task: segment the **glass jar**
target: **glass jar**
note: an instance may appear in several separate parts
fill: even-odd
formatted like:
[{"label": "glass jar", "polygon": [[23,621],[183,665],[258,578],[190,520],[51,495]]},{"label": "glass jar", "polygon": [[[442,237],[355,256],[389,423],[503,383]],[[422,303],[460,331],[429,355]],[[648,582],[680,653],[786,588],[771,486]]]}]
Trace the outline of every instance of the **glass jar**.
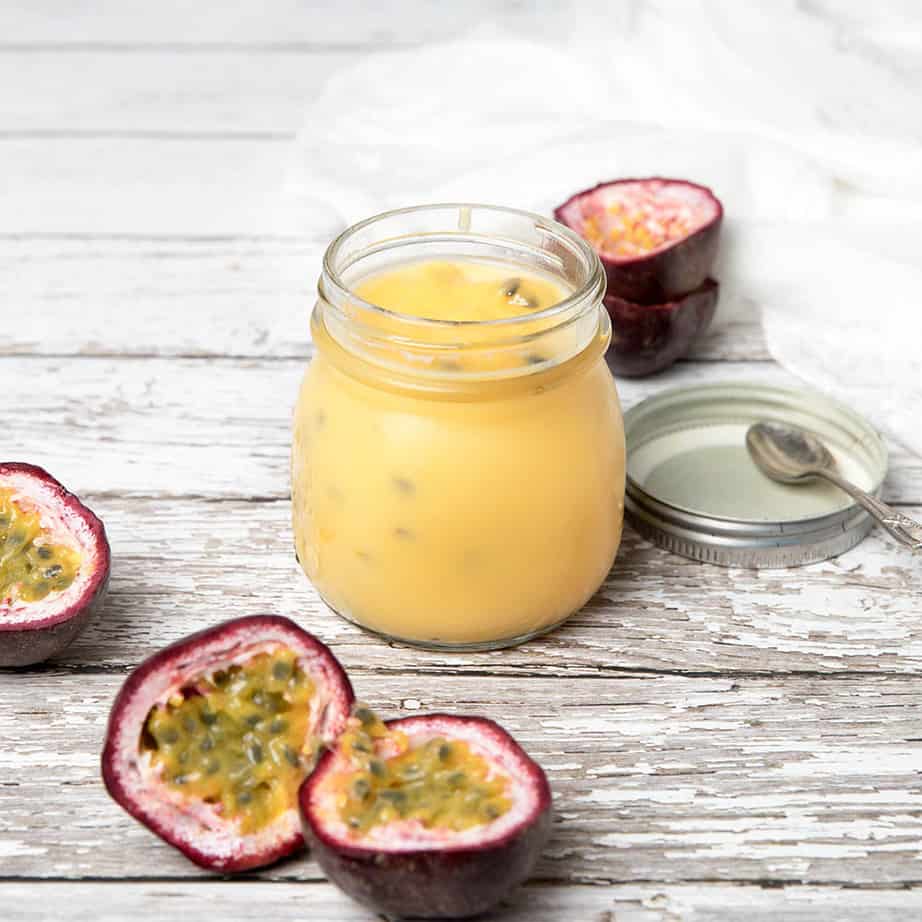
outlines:
[{"label": "glass jar", "polygon": [[[399,210],[368,219],[343,232],[327,249],[311,324],[316,353],[303,381],[295,412],[292,463],[293,526],[299,562],[327,605],[347,619],[394,640],[436,648],[487,649],[515,644],[551,629],[581,608],[605,580],[621,540],[625,478],[624,436],[618,395],[603,357],[610,338],[610,320],[602,305],[605,277],[595,252],[586,242],[552,219],[509,209],[476,205],[434,205]],[[555,280],[570,295],[554,306],[522,316],[480,321],[432,320],[385,310],[359,299],[352,291],[365,277],[405,263],[431,259],[491,262]]]}]

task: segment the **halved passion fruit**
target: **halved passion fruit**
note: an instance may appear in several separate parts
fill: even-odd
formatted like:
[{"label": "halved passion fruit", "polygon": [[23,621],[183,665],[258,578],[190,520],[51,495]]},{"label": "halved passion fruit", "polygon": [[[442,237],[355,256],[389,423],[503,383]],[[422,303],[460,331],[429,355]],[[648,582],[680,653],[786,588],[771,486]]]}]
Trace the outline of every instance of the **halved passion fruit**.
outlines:
[{"label": "halved passion fruit", "polygon": [[110,550],[102,522],[45,470],[27,463],[0,463],[0,666],[24,666],[42,661],[66,648],[100,609],[110,574]]},{"label": "halved passion fruit", "polygon": [[641,304],[656,304],[666,302],[699,288],[711,273],[717,252],[723,209],[720,202],[709,188],[683,180],[658,178],[613,180],[576,194],[555,210],[555,218],[587,239],[597,251],[606,271],[609,294]]},{"label": "halved passion fruit", "polygon": [[229,621],[186,638],[158,652],[134,670],[123,685],[112,708],[102,760],[102,777],[111,796],[130,814],[202,867],[228,872],[268,865],[303,845],[296,800],[299,785],[312,770],[321,746],[332,744],[344,728],[353,700],[352,685],[327,646],[285,617],[253,616]]},{"label": "halved passion fruit", "polygon": [[551,793],[543,771],[500,726],[487,719],[436,714],[381,722],[369,709],[358,706],[335,750],[325,753],[299,794],[306,838],[314,856],[332,881],[355,899],[385,915],[437,918],[467,917],[487,911],[531,873],[549,834],[551,822]]},{"label": "halved passion fruit", "polygon": [[709,279],[696,290],[684,296],[665,303],[653,305],[641,305],[613,295],[606,295],[604,301],[612,322],[612,341],[605,358],[615,376],[636,377],[652,374],[665,369],[687,353],[694,340],[708,328],[715,313],[720,288],[716,281]]}]

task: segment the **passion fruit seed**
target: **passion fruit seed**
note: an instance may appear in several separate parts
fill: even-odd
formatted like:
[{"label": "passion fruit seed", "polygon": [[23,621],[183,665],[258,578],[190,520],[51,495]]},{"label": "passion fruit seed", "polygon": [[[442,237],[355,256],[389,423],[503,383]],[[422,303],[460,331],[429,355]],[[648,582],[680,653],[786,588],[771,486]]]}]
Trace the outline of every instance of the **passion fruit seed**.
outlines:
[{"label": "passion fruit seed", "polygon": [[[349,829],[362,834],[377,825],[399,820],[417,820],[427,827],[447,828],[458,831],[493,821],[509,809],[512,803],[506,795],[510,779],[491,771],[485,759],[471,750],[467,742],[433,738],[412,749],[404,733],[389,730],[367,707],[359,706],[353,713],[353,719],[340,740],[340,751],[351,760],[353,770],[343,774],[340,792],[340,817]],[[376,742],[386,737],[388,753],[396,747],[397,753],[386,758],[377,751]]]},{"label": "passion fruit seed", "polygon": [[407,496],[412,496],[415,492],[415,486],[412,480],[408,478],[399,476],[395,476],[392,480],[395,489],[400,493]]},{"label": "passion fruit seed", "polygon": [[290,807],[302,777],[300,752],[313,749],[308,734],[313,684],[297,664],[292,650],[281,649],[256,655],[247,662],[190,680],[186,689],[150,711],[141,740],[141,749],[149,752],[151,764],[160,770],[166,786],[182,787],[184,796],[197,798],[214,805],[224,818],[238,819],[244,835],[261,829]]},{"label": "passion fruit seed", "polygon": [[503,284],[502,289],[503,296],[508,300],[510,304],[520,307],[525,307],[531,310],[535,310],[541,306],[541,298],[527,286],[523,284],[522,280],[518,278],[507,279]]},{"label": "passion fruit seed", "polygon": [[80,567],[80,554],[73,548],[50,542],[48,530],[41,527],[40,513],[23,508],[14,498],[14,490],[0,488],[0,600],[14,598],[24,602],[38,602],[52,593],[65,590],[74,582]]},{"label": "passion fruit seed", "polygon": [[291,665],[287,662],[283,661],[274,662],[272,670],[273,677],[279,681],[287,679],[291,673]]},{"label": "passion fruit seed", "polygon": [[363,726],[373,726],[377,723],[377,718],[373,711],[366,707],[359,707],[354,710],[353,715],[361,722]]}]

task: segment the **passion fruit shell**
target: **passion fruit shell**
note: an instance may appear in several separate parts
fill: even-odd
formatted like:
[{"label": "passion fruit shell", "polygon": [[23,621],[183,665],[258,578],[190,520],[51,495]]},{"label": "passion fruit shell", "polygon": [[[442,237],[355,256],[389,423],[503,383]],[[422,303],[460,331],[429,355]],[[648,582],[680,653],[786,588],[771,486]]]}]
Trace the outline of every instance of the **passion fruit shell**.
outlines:
[{"label": "passion fruit shell", "polygon": [[613,295],[606,295],[604,301],[612,322],[612,340],[606,358],[609,366],[615,375],[625,377],[639,377],[662,371],[687,354],[695,339],[708,328],[715,313],[719,295],[719,284],[711,278],[695,291],[666,303],[651,305],[638,304]]},{"label": "passion fruit shell", "polygon": [[351,762],[342,746],[323,755],[313,773],[298,792],[305,836],[314,857],[331,880],[355,900],[387,916],[430,918],[465,918],[488,911],[531,874],[550,833],[552,818],[551,792],[544,772],[503,728],[489,719],[439,714],[388,720],[387,731],[402,731],[412,746],[436,738],[467,743],[470,750],[507,778],[511,805],[494,820],[458,831],[448,828],[427,828],[417,820],[400,819],[357,833],[348,826],[337,807],[335,780],[350,771]]},{"label": "passion fruit shell", "polygon": [[554,211],[555,218],[587,239],[597,251],[606,272],[608,294],[641,304],[657,304],[667,302],[699,288],[712,271],[717,252],[723,215],[723,205],[709,188],[686,180],[653,177],[641,179],[621,179],[602,183],[574,195]]},{"label": "passion fruit shell", "polygon": [[[150,742],[149,718],[156,708],[165,708],[215,687],[205,681],[226,682],[226,676],[262,655],[292,650],[298,668],[310,679],[312,691],[304,752],[290,763],[304,770],[297,783],[311,771],[318,749],[335,741],[345,725],[354,698],[350,681],[334,655],[323,643],[287,618],[275,616],[250,616],[228,621],[180,640],[151,656],[130,674],[118,694],[111,711],[102,758],[102,776],[110,796],[132,816],[201,867],[222,872],[234,872],[269,865],[303,846],[295,789],[283,810],[257,831],[243,832],[240,817],[223,815],[223,805],[184,793],[178,778],[169,785],[164,767],[156,763],[144,742]],[[246,756],[255,762],[270,758],[258,743],[248,742]],[[189,748],[204,748],[208,727],[188,728],[199,735],[189,741]]]},{"label": "passion fruit shell", "polygon": [[[110,574],[111,554],[103,523],[79,499],[42,468],[27,463],[0,462],[0,494],[4,511],[0,516],[0,667],[19,667],[41,662],[65,649],[97,614],[103,602]],[[70,572],[66,574],[62,561],[67,562]]]}]

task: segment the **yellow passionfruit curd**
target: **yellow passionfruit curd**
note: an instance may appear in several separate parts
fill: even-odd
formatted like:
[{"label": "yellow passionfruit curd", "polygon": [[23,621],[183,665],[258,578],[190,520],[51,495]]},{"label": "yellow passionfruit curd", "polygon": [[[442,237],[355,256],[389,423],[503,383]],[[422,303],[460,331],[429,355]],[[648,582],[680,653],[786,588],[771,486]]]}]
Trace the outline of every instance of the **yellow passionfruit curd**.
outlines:
[{"label": "yellow passionfruit curd", "polygon": [[470,261],[425,260],[370,276],[356,286],[355,293],[365,301],[394,312],[427,319],[447,321],[484,321],[522,317],[552,306],[564,298],[566,293],[557,282],[534,274],[524,274],[512,268]]},{"label": "yellow passionfruit curd", "polygon": [[[569,292],[555,280],[510,266],[464,260],[425,260],[406,264],[368,276],[355,285],[355,294],[367,302],[394,313],[433,321],[468,322],[469,326],[463,332],[452,325],[439,329],[429,329],[425,336],[434,343],[454,344],[461,336],[473,348],[497,334],[490,328],[471,328],[470,322],[507,321],[505,336],[521,335],[522,347],[515,350],[469,349],[464,353],[438,359],[434,366],[442,371],[486,373],[540,364],[553,357],[534,344],[534,335],[554,324],[550,319],[534,320],[533,315],[554,306],[566,298]],[[398,365],[407,361],[407,354],[389,342],[367,347],[381,359]],[[371,315],[363,319],[371,325],[386,328],[390,322],[386,316]]]}]

